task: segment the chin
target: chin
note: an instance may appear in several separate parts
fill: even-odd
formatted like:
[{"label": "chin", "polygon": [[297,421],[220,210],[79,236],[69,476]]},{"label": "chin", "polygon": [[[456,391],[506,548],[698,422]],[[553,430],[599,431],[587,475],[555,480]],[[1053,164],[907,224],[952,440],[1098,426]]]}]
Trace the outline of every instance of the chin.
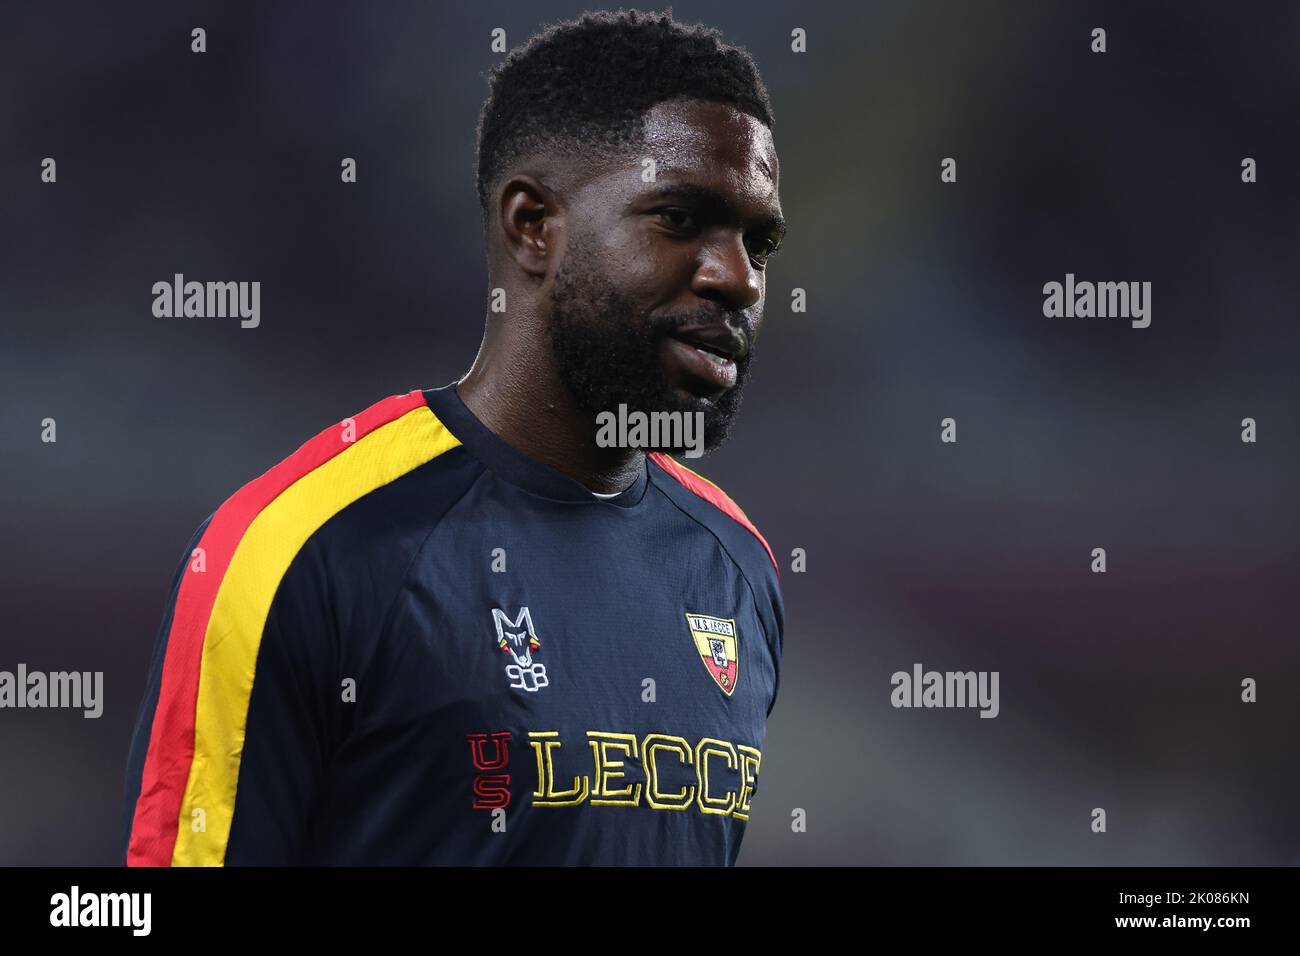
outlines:
[{"label": "chin", "polygon": [[684,411],[700,411],[709,414],[719,407],[719,403],[725,398],[726,394],[711,397],[707,396],[702,396],[683,387],[676,386],[671,389],[672,403],[665,406]]}]

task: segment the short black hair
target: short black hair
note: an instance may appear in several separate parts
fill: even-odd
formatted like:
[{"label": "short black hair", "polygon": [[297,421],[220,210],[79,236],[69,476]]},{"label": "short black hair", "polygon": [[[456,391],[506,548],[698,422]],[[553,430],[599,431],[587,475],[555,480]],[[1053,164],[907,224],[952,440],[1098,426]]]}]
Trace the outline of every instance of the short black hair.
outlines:
[{"label": "short black hair", "polygon": [[580,18],[556,23],[513,50],[489,75],[489,95],[483,107],[477,131],[477,192],[486,218],[492,188],[505,169],[523,155],[542,150],[558,150],[595,158],[612,155],[640,142],[644,112],[660,102],[681,98],[725,103],[772,126],[774,121],[770,101],[753,58],[744,49],[726,44],[717,29],[674,22],[670,10],[662,14],[623,10],[584,13]]}]

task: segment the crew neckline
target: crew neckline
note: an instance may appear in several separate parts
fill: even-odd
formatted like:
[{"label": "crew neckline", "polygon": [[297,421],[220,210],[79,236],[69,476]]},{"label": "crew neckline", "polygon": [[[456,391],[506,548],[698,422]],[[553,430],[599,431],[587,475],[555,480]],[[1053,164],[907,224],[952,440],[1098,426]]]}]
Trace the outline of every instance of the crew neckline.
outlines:
[{"label": "crew neckline", "polygon": [[471,454],[502,479],[534,495],[548,499],[593,505],[606,504],[630,509],[642,503],[648,484],[648,456],[644,456],[636,478],[628,488],[607,497],[594,492],[572,477],[527,455],[508,443],[479,420],[460,397],[454,383],[422,391],[425,401],[436,416]]}]

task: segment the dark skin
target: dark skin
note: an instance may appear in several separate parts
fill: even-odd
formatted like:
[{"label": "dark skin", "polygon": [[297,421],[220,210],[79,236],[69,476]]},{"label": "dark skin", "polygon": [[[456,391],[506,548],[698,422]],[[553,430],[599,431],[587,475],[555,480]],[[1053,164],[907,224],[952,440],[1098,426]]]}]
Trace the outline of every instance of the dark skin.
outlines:
[{"label": "dark skin", "polygon": [[[612,493],[630,486],[643,466],[644,450],[595,446],[592,414],[577,405],[559,375],[548,338],[551,289],[569,237],[577,231],[596,240],[595,266],[648,316],[709,307],[744,312],[749,320],[743,334],[726,335],[721,318],[715,330],[740,347],[755,340],[764,310],[766,259],[785,235],[778,194],[779,167],[770,130],[757,119],[724,104],[694,100],[659,103],[646,113],[646,142],[624,159],[601,165],[581,157],[537,156],[520,164],[498,187],[488,239],[489,286],[506,290],[506,313],[489,313],[484,339],[471,371],[456,385],[462,400],[485,425],[517,450],[574,478],[593,492]],[[694,350],[674,339],[665,341],[661,360],[671,386],[701,403],[715,400],[726,387],[709,381]],[[655,159],[655,181],[642,181],[644,157]]]}]

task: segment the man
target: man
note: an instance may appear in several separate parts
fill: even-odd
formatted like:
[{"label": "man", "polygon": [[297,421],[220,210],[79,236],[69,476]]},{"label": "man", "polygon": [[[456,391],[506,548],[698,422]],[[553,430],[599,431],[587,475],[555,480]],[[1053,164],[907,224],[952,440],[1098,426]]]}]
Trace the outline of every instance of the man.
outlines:
[{"label": "man", "polygon": [[174,580],[130,757],[124,858],[129,865],[314,864],[734,864],[757,789],[766,719],[775,701],[784,622],[774,556],[756,529],[726,494],[661,452],[597,438],[601,412],[673,413],[702,422],[704,448],[724,441],[738,406],[763,308],[765,264],[783,234],[768,98],[751,59],[709,31],[660,16],[592,14],[539,34],[494,71],[479,130],[478,184],[487,230],[492,309],[473,369],[456,385],[394,396],[327,430],[231,497],[199,529]]}]

